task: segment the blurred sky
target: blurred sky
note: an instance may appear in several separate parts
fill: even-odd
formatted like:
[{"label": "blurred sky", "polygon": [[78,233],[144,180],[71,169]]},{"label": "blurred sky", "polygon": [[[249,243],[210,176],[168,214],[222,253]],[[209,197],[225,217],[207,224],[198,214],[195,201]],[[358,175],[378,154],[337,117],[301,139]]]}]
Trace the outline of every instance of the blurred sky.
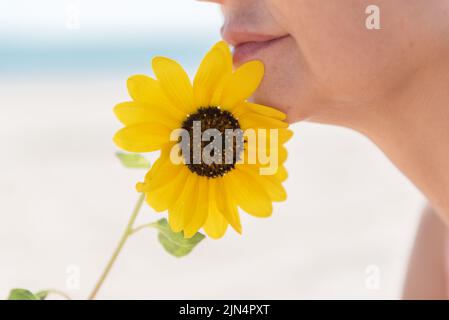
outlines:
[{"label": "blurred sky", "polygon": [[200,57],[208,47],[220,38],[219,29],[222,19],[217,5],[191,0],[138,0],[120,1],[116,0],[74,1],[48,0],[35,1],[29,0],[1,0],[0,5],[0,72],[11,74],[24,71],[29,72],[35,71],[41,72],[65,71],[70,68],[83,71],[94,68],[94,72],[108,72],[112,69],[135,72],[148,64],[150,57],[154,55],[167,55],[190,65]]}]

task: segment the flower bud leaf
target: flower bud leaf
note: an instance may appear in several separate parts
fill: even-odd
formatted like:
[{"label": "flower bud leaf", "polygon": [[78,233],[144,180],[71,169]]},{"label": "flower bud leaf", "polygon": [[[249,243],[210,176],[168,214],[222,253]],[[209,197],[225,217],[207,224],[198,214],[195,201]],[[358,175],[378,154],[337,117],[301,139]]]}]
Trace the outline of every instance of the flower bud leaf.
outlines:
[{"label": "flower bud leaf", "polygon": [[36,294],[34,294],[30,291],[25,289],[17,288],[11,290],[9,295],[8,300],[44,300],[49,292],[43,291],[42,291]]},{"label": "flower bud leaf", "polygon": [[128,168],[145,169],[151,168],[150,167],[150,162],[144,157],[140,154],[130,153],[117,152],[116,155],[119,159],[122,164],[123,165]]},{"label": "flower bud leaf", "polygon": [[176,257],[182,257],[188,255],[205,237],[204,235],[198,232],[191,238],[185,238],[182,232],[173,232],[168,224],[167,220],[164,218],[157,221],[155,225],[159,232],[158,237],[159,241],[167,252],[172,255]]}]

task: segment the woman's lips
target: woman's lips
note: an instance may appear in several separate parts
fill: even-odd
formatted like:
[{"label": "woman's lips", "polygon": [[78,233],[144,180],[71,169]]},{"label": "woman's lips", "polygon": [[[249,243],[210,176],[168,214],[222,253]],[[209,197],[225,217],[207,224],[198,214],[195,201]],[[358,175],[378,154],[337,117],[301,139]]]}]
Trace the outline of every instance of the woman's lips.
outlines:
[{"label": "woman's lips", "polygon": [[281,40],[289,36],[287,35],[279,37],[263,41],[253,41],[243,42],[235,46],[233,52],[233,60],[235,65],[239,65],[246,62],[250,60],[254,60],[257,53],[263,49],[267,49],[273,46]]}]

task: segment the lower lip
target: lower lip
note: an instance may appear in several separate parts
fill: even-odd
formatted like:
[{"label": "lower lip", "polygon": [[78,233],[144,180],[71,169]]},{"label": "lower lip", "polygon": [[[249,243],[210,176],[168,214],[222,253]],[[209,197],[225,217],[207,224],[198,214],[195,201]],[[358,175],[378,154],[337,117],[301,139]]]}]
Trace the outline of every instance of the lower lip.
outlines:
[{"label": "lower lip", "polygon": [[268,48],[274,45],[283,39],[287,37],[287,36],[277,38],[266,41],[256,42],[247,42],[239,45],[234,48],[233,53],[233,61],[235,65],[239,65],[250,60],[254,59],[255,55],[260,51]]}]

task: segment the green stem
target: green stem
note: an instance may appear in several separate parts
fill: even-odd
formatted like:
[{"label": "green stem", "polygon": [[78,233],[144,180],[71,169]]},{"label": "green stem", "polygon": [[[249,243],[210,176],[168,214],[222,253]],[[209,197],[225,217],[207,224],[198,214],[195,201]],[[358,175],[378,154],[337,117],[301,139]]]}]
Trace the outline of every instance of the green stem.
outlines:
[{"label": "green stem", "polygon": [[151,223],[147,223],[134,228],[132,230],[130,234],[131,235],[138,232],[139,231],[143,229],[148,228],[156,227],[158,226],[157,222],[153,222]]},{"label": "green stem", "polygon": [[95,299],[96,296],[108,275],[117,258],[124,246],[126,242],[129,237],[133,232],[133,226],[145,198],[145,194],[143,192],[139,198],[135,206],[127,225],[125,230],[116,248],[96,284],[89,296],[88,299],[91,300]]},{"label": "green stem", "polygon": [[53,295],[57,295],[66,299],[67,300],[72,300],[70,296],[63,292],[59,290],[53,289],[46,289],[48,290],[43,290],[36,294],[37,295],[39,295],[41,293],[47,293],[48,295],[53,294]]}]

